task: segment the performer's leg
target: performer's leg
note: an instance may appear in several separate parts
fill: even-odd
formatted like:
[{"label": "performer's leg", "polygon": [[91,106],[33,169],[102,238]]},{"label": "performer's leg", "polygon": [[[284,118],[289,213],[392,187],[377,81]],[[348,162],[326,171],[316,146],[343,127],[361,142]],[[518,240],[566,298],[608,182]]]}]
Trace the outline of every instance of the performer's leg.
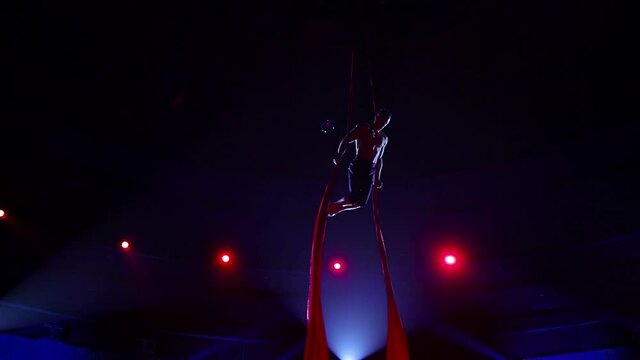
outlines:
[{"label": "performer's leg", "polygon": [[373,168],[370,162],[358,158],[349,166],[348,175],[349,188],[350,192],[349,195],[342,198],[337,201],[329,203],[327,211],[329,217],[332,217],[341,212],[345,211],[358,209],[364,206],[367,202],[371,189],[373,178]]}]

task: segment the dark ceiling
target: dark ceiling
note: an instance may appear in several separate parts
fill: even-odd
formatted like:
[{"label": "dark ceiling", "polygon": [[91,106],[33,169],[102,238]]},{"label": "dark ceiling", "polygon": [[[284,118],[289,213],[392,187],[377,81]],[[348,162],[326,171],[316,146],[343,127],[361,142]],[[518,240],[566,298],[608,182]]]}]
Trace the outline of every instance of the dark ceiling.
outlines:
[{"label": "dark ceiling", "polygon": [[[14,4],[3,16],[3,86],[0,120],[0,207],[10,215],[0,225],[0,313],[9,318],[0,330],[12,331],[46,322],[77,322],[93,329],[127,329],[136,334],[191,334],[268,338],[290,347],[305,337],[302,318],[313,219],[334,150],[345,129],[348,104],[350,55],[355,48],[353,121],[369,121],[372,110],[367,64],[371,64],[376,102],[393,113],[384,168],[383,217],[397,289],[415,354],[426,356],[419,339],[445,337],[453,344],[467,343],[458,357],[488,356],[488,348],[513,358],[582,350],[590,347],[558,348],[529,352],[516,332],[595,320],[607,324],[592,331],[609,334],[600,346],[628,345],[640,315],[633,305],[640,299],[640,291],[631,280],[640,273],[638,258],[640,128],[636,103],[638,47],[630,4],[622,2],[386,1],[324,1],[222,2],[38,2]],[[331,220],[327,252],[351,258],[355,283],[380,283],[368,209]],[[469,266],[452,280],[429,265],[443,245],[462,249]],[[223,247],[234,249],[241,260],[232,275],[211,266],[212,255]],[[116,245],[124,236],[133,242],[133,252],[122,255]],[[319,126],[326,118],[336,123],[337,131],[323,135]],[[186,357],[186,347],[165,352]],[[329,280],[331,298],[341,289]],[[452,326],[468,335],[452,335]]]}]

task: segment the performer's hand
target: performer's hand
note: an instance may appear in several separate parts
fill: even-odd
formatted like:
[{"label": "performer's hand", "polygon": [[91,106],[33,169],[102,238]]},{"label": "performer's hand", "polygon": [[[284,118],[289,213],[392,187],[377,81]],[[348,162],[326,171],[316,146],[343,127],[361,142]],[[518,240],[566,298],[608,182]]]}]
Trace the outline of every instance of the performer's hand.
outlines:
[{"label": "performer's hand", "polygon": [[383,186],[383,182],[381,180],[377,180],[379,181],[376,181],[375,185],[377,189],[381,189]]}]

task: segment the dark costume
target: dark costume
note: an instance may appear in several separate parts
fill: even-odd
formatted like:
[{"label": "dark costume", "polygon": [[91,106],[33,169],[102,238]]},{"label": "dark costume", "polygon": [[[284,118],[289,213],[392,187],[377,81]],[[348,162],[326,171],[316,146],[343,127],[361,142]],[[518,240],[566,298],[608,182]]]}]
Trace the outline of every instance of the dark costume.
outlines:
[{"label": "dark costume", "polygon": [[360,157],[356,157],[351,163],[348,170],[349,186],[350,193],[348,197],[351,202],[357,205],[363,206],[366,205],[370,196],[374,179],[375,169],[371,161],[364,159]]}]

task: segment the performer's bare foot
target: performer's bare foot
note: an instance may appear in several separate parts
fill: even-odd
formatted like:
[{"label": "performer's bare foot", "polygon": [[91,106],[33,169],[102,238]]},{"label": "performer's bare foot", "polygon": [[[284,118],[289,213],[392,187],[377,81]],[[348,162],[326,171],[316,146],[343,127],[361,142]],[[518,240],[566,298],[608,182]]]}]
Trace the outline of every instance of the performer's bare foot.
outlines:
[{"label": "performer's bare foot", "polygon": [[329,203],[327,212],[329,217],[332,217],[343,211],[354,210],[363,206],[351,202],[347,197],[343,197],[337,201]]}]

